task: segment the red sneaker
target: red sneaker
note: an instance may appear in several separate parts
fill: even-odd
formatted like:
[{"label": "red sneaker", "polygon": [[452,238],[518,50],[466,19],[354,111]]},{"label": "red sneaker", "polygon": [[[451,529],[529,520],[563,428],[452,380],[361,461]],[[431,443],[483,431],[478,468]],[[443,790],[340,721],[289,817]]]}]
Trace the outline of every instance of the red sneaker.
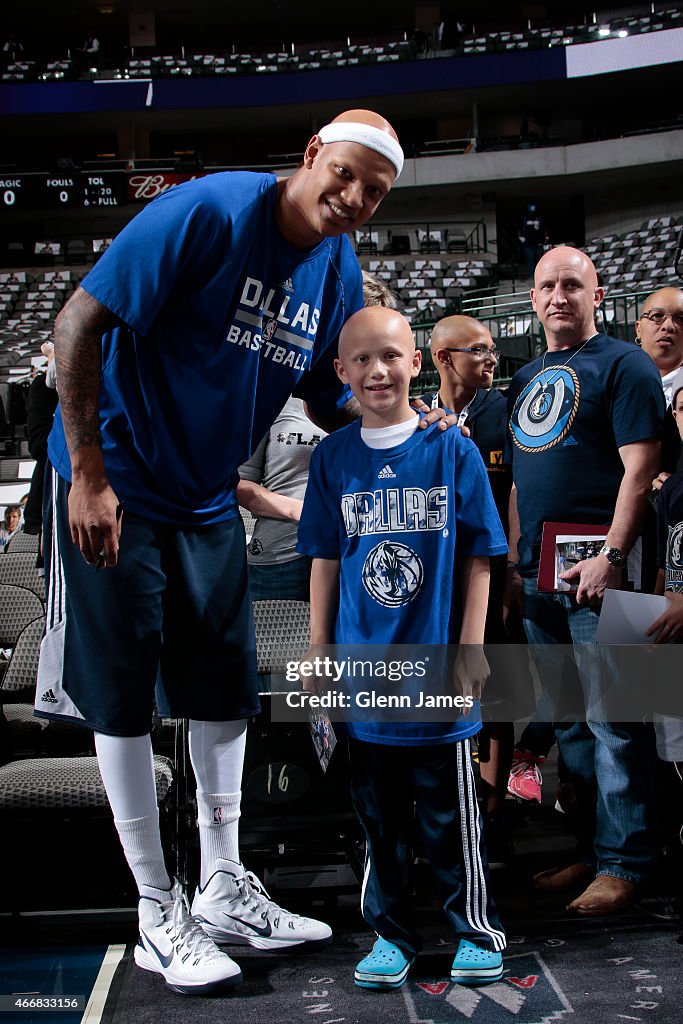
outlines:
[{"label": "red sneaker", "polygon": [[523,751],[515,749],[513,753],[513,757],[507,789],[513,795],[524,800],[541,802],[542,775],[539,767],[546,758],[537,756],[527,750]]}]

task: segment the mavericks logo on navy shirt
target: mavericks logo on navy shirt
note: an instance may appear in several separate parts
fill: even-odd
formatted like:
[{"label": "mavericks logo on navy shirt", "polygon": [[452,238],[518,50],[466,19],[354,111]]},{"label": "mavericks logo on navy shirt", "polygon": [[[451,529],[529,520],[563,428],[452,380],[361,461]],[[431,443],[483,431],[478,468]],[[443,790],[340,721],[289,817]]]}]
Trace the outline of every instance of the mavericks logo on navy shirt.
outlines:
[{"label": "mavericks logo on navy shirt", "polygon": [[509,428],[516,446],[527,453],[539,453],[555,446],[564,440],[570,430],[578,409],[580,394],[580,384],[574,371],[567,366],[553,366],[534,376],[528,383],[518,397],[510,421]]},{"label": "mavericks logo on navy shirt", "polygon": [[380,604],[386,607],[393,608],[408,604],[420,591],[424,576],[423,565],[417,554],[408,546],[398,542],[386,540],[375,546],[366,557],[362,571],[362,581],[369,595]]},{"label": "mavericks logo on navy shirt", "polygon": [[674,526],[668,526],[668,537],[665,576],[665,590],[683,592],[683,522],[679,522]]}]

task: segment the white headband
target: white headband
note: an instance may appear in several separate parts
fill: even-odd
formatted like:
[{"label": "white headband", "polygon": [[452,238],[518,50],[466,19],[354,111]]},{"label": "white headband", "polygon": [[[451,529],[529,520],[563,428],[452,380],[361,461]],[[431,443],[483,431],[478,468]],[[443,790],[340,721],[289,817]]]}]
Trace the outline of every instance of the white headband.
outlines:
[{"label": "white headband", "polygon": [[360,144],[375,151],[391,162],[395,169],[397,178],[403,169],[404,155],[400,144],[388,133],[376,127],[362,123],[350,122],[336,122],[326,125],[316,133],[323,143],[331,143],[347,141]]}]

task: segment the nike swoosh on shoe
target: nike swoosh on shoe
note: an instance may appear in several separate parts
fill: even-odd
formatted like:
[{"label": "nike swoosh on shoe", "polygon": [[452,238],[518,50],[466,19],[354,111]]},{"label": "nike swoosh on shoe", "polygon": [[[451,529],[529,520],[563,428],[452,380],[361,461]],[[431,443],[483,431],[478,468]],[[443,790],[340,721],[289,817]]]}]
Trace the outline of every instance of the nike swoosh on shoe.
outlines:
[{"label": "nike swoosh on shoe", "polygon": [[167,968],[170,964],[173,958],[173,949],[168,955],[164,956],[144,933],[141,933],[141,937],[146,945],[156,956],[163,967]]},{"label": "nike swoosh on shoe", "polygon": [[252,929],[255,934],[265,937],[271,936],[272,930],[270,923],[266,923],[265,927],[261,927],[244,921],[241,918],[232,916],[226,912],[223,912],[228,919],[235,921],[245,927]]}]

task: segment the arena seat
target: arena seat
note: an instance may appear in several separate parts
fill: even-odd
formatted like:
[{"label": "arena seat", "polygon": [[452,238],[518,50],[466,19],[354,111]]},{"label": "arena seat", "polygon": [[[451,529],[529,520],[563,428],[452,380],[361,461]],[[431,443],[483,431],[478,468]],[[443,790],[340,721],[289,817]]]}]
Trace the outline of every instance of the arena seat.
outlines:
[{"label": "arena seat", "polygon": [[307,651],[309,643],[309,602],[286,600],[263,600],[253,602],[254,622],[256,634],[257,654],[257,671],[262,674],[267,673],[282,672],[287,661],[298,659]]},{"label": "arena seat", "polygon": [[34,592],[43,602],[45,599],[45,579],[39,574],[35,564],[36,560],[34,553],[22,551],[18,552],[7,551],[0,558],[0,584],[7,584],[25,587]]},{"label": "arena seat", "polygon": [[417,232],[419,251],[422,253],[433,252],[437,253],[442,251],[445,232],[438,229],[418,229]]},{"label": "arena seat", "polygon": [[23,587],[7,584],[0,584],[0,647],[7,648],[13,648],[22,632],[29,624],[45,614],[41,600],[34,592]]},{"label": "arena seat", "polygon": [[[5,841],[0,849],[0,867],[3,877],[12,879],[12,886],[4,886],[0,900],[2,910],[15,914],[25,910],[49,911],[56,906],[82,912],[84,907],[112,907],[112,892],[119,888],[125,894],[129,875],[118,844],[114,845],[112,818],[96,757],[88,755],[20,758],[0,766],[0,819]],[[173,793],[173,767],[168,758],[156,755],[153,762],[157,802],[164,828],[169,816]],[[43,832],[49,831],[49,845],[12,842],[12,837]],[[137,899],[137,893],[128,891],[126,906]],[[47,858],[50,870],[41,870]],[[67,888],[63,887],[65,878],[71,879]]]},{"label": "arena seat", "polygon": [[[35,689],[41,641],[45,626],[45,613],[41,610],[38,616],[24,626],[17,636],[8,667],[0,687],[0,700],[4,703],[20,703],[33,700]],[[25,612],[31,606],[27,603],[23,605]]]},{"label": "arena seat", "polygon": [[354,232],[356,245],[356,251],[358,255],[369,254],[374,255],[378,253],[379,237],[378,231],[365,231],[357,230]]},{"label": "arena seat", "polygon": [[40,538],[39,534],[29,534],[22,529],[14,535],[5,547],[5,552],[30,552],[37,555],[40,544]]},{"label": "arena seat", "polygon": [[[70,758],[46,758],[14,761],[0,768],[0,811],[25,809],[29,810],[101,808],[109,808],[96,757],[85,756]],[[166,758],[155,754],[154,765],[157,801],[160,805],[166,800],[173,781],[172,763]]]},{"label": "arena seat", "polygon": [[63,247],[61,243],[56,241],[36,241],[34,245],[34,254],[38,262],[44,265],[53,265],[64,262]]},{"label": "arena seat", "polygon": [[90,261],[91,255],[85,241],[81,239],[73,239],[66,244],[66,260],[70,263],[82,264]]}]

